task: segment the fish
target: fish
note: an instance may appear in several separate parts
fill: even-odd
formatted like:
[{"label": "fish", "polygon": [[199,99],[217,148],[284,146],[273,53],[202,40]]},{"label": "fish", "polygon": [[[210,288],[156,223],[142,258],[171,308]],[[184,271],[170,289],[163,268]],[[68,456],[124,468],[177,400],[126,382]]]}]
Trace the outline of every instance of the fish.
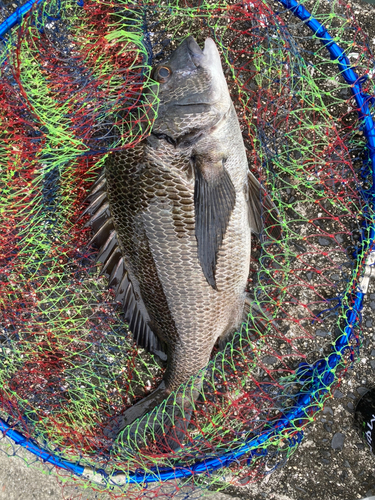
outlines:
[{"label": "fish", "polygon": [[[91,241],[99,248],[98,258],[103,264],[102,272],[108,272],[109,286],[115,290],[116,300],[122,304],[124,315],[137,345],[158,356],[167,363],[163,380],[156,390],[110,421],[104,431],[106,437],[115,440],[124,428],[130,426],[168,398],[171,393],[206,368],[215,344],[228,338],[242,324],[249,299],[245,291],[250,267],[251,233],[260,234],[264,226],[262,214],[269,214],[272,238],[281,239],[277,208],[249,169],[246,152],[237,115],[222,68],[220,54],[214,41],[207,37],[202,50],[193,36],[187,36],[166,60],[154,66],[151,76],[160,101],[155,121],[150,134],[132,148],[112,152],[90,194],[86,213],[90,214],[89,223],[95,233]],[[153,429],[163,450],[178,449],[187,432],[194,402],[198,398],[203,377],[197,377],[189,396],[179,400],[184,411],[172,421],[169,429]]]}]

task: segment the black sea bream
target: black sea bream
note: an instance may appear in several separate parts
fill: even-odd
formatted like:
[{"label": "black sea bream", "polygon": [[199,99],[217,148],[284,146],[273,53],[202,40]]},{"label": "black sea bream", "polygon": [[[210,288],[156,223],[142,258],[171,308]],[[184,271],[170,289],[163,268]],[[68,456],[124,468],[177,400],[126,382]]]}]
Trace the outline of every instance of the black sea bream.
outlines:
[{"label": "black sea bream", "polygon": [[[188,37],[165,62],[153,68],[153,79],[159,83],[160,104],[151,135],[131,149],[111,153],[91,196],[92,225],[97,233],[94,239],[100,244],[105,268],[112,269],[110,284],[116,287],[117,299],[122,302],[126,319],[138,345],[165,358],[164,349],[167,356],[167,368],[160,387],[108,424],[105,434],[113,438],[124,428],[165,400],[169,394],[206,366],[215,342],[239,328],[242,321],[246,296],[245,291],[249,271],[252,231],[258,233],[261,228],[261,187],[249,170],[239,124],[222,69],[219,52],[213,40],[208,37],[202,51],[192,36]],[[176,425],[163,439],[164,444],[173,448],[186,430],[186,423]],[[189,421],[191,401],[184,399],[185,416]],[[270,198],[265,198],[269,210],[275,211]],[[199,383],[195,383],[193,398],[198,397]]]}]

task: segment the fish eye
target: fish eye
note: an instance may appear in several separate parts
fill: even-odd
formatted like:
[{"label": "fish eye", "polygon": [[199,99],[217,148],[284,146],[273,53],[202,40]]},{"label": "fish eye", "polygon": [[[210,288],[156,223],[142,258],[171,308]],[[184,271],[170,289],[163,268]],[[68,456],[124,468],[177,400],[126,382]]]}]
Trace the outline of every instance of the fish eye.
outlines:
[{"label": "fish eye", "polygon": [[172,73],[170,68],[166,66],[162,66],[156,70],[156,80],[162,83],[166,82],[168,80]]}]

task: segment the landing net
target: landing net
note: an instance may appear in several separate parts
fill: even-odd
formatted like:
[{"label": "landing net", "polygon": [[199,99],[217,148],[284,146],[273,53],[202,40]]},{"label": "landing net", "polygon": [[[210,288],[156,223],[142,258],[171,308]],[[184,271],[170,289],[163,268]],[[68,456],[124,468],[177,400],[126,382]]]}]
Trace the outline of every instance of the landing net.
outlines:
[{"label": "landing net", "polygon": [[[0,236],[0,414],[9,456],[20,453],[15,441],[55,466],[62,479],[131,499],[199,495],[208,488],[219,489],[252,481],[284,464],[302,439],[304,428],[311,422],[346,372],[358,359],[361,340],[361,310],[373,244],[372,163],[374,156],[374,55],[368,38],[347,2],[304,2],[312,18],[294,3],[253,0],[240,2],[212,1],[61,1],[46,0],[34,6],[16,23],[3,24],[0,91],[0,181],[2,190]],[[261,241],[254,239],[248,289],[262,312],[252,313],[223,351],[215,347],[188,432],[177,451],[159,452],[148,429],[161,412],[155,411],[143,418],[135,435],[124,429],[114,446],[107,442],[102,431],[111,418],[158,387],[166,366],[156,357],[137,347],[100,269],[87,217],[81,217],[86,198],[112,149],[131,148],[149,134],[159,106],[150,75],[152,66],[162,60],[190,33],[201,45],[209,35],[220,48],[226,78],[237,111],[251,169],[277,205],[283,229],[283,242],[273,244],[265,231]],[[9,19],[13,7],[4,4],[1,20]],[[174,393],[163,406],[179,405]],[[336,53],[327,32],[344,52]],[[175,423],[166,417],[161,424],[167,428]],[[180,390],[189,392],[191,381]]]}]

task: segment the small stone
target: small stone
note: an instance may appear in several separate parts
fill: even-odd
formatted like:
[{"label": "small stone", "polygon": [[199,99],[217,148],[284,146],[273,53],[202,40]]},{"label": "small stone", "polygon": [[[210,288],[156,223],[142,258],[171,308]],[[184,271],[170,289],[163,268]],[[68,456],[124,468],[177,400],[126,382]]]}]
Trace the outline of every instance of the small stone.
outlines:
[{"label": "small stone", "polygon": [[374,348],[371,352],[371,356],[375,357],[375,351]]},{"label": "small stone", "polygon": [[358,398],[357,397],[353,392],[348,392],[347,395],[348,397],[354,400]]},{"label": "small stone", "polygon": [[375,360],[371,360],[370,363],[372,369],[375,369]]},{"label": "small stone", "polygon": [[244,477],[240,479],[239,480],[238,482],[240,483],[238,484],[245,485],[249,482],[249,477],[246,476]]},{"label": "small stone", "polygon": [[370,305],[370,308],[374,310],[375,308],[375,301],[371,301],[369,305]]},{"label": "small stone", "polygon": [[327,423],[325,423],[324,426],[323,426],[326,431],[330,433],[332,432],[332,425],[331,425]]},{"label": "small stone", "polygon": [[316,331],[316,335],[322,337],[326,337],[330,335],[331,333],[327,331],[318,329]]},{"label": "small stone", "polygon": [[369,320],[366,320],[365,324],[367,328],[368,326],[368,328],[372,327],[373,323],[371,319],[367,319]]},{"label": "small stone", "polygon": [[318,240],[319,244],[323,246],[327,246],[330,245],[331,241],[329,239],[321,237],[319,237]]},{"label": "small stone", "polygon": [[323,414],[328,414],[333,415],[334,413],[331,407],[327,406],[326,405],[323,409]]},{"label": "small stone", "polygon": [[354,409],[354,404],[351,402],[350,401],[347,405],[347,408],[350,410],[348,411],[353,411]]},{"label": "small stone", "polygon": [[340,244],[342,244],[344,241],[344,237],[343,239],[342,235],[338,234],[335,237],[336,241]]},{"label": "small stone", "polygon": [[303,488],[295,484],[293,486],[295,489],[304,493],[307,493],[307,491]]},{"label": "small stone", "polygon": [[340,390],[336,389],[336,391],[335,389],[333,395],[335,399],[339,399],[343,397],[344,397],[344,395]]},{"label": "small stone", "polygon": [[334,281],[340,281],[340,276],[336,273],[335,273],[331,275],[331,279]]},{"label": "small stone", "polygon": [[364,448],[364,444],[362,442],[358,442],[354,444],[356,445],[354,446],[356,446],[358,450],[363,450]]},{"label": "small stone", "polygon": [[171,40],[169,39],[164,39],[161,43],[163,47],[166,47],[169,43],[170,45]]},{"label": "small stone", "polygon": [[342,449],[345,439],[345,434],[341,433],[337,432],[339,433],[335,433],[332,439],[331,443],[331,447],[334,449]]},{"label": "small stone", "polygon": [[346,460],[345,460],[343,464],[344,467],[349,468],[351,467],[349,462]]},{"label": "small stone", "polygon": [[277,358],[273,356],[265,356],[262,360],[265,365],[271,365],[277,362]]},{"label": "small stone", "polygon": [[330,460],[322,458],[321,461],[321,463],[325,464],[323,465],[328,465],[330,464]]},{"label": "small stone", "polygon": [[357,387],[357,389],[356,389],[359,395],[362,396],[368,392],[370,390],[365,387],[359,386],[361,387]]}]

